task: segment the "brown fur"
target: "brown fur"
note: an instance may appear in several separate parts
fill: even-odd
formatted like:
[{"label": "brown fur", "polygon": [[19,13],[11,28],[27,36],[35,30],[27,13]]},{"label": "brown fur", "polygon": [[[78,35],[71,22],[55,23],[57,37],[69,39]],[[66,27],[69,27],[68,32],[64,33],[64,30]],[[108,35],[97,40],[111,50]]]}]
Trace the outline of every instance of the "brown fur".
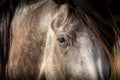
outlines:
[{"label": "brown fur", "polygon": [[[68,37],[73,39],[71,40],[69,45],[72,45],[76,39],[75,33],[79,34],[79,32],[84,31],[84,26],[86,30],[90,30],[93,32],[87,32],[91,34],[92,33],[96,36],[97,40],[103,48],[110,63],[110,66],[112,66],[113,48],[117,39],[118,36],[119,38],[119,30],[114,21],[103,0],[102,1],[98,0],[94,1],[95,0],[88,1],[90,0],[54,0],[55,2],[51,0],[44,0],[34,1],[30,0],[22,1],[16,1],[16,4],[13,4],[14,0],[9,3],[9,4],[11,8],[7,11],[1,10],[2,8],[1,6],[0,9],[2,12],[2,16],[0,19],[3,22],[0,22],[0,28],[1,32],[0,35],[1,41],[0,46],[1,56],[2,56],[0,60],[2,64],[1,66],[0,64],[1,70],[1,72],[4,72],[3,75],[2,79],[19,80],[31,80],[42,79],[40,80],[46,79],[44,78],[48,79],[52,76],[47,75],[47,69],[49,73],[49,65],[45,68],[46,70],[43,69],[44,65],[45,65],[46,57],[45,53],[52,52],[51,42],[53,41],[57,48],[56,41],[51,39],[50,38],[51,41],[48,40],[47,35],[52,34],[54,34],[59,35],[58,28],[61,28],[60,25],[64,26],[65,34],[65,38],[66,36]],[[56,60],[61,58],[59,57],[62,56],[53,55],[57,58],[54,58],[54,64],[58,67],[53,70],[51,68],[51,72],[55,71],[60,74],[55,74],[51,75],[58,77],[54,79],[69,79],[68,75],[65,74],[65,71],[61,71],[61,64],[57,64],[60,62]],[[62,53],[67,53],[67,51],[72,48],[70,48],[63,50],[63,48],[61,49],[56,49],[56,53],[58,50],[58,52],[63,51]],[[54,32],[49,32],[50,28],[51,26],[53,31]],[[79,27],[74,27],[78,25],[82,25]],[[67,13],[63,11],[68,10]],[[57,37],[53,37],[54,40]],[[47,47],[51,48],[47,50]],[[46,46],[46,45],[50,45],[48,46],[50,47]],[[13,12],[12,10],[13,7]],[[3,15],[6,14],[5,16]],[[7,41],[8,38],[8,43]]]}]

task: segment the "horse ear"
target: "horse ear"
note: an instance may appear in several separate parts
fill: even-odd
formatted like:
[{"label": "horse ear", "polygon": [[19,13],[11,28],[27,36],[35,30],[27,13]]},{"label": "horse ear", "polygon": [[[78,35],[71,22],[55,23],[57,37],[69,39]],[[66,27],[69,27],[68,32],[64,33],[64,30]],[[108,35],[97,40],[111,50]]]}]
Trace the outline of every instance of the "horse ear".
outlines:
[{"label": "horse ear", "polygon": [[54,1],[58,4],[64,4],[68,2],[68,0],[52,0]]}]

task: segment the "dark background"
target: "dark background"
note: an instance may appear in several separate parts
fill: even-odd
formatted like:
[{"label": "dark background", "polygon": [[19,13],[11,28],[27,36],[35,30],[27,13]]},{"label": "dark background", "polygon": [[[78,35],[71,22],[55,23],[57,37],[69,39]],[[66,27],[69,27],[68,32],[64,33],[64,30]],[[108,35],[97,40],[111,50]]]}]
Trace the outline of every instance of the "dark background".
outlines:
[{"label": "dark background", "polygon": [[120,15],[120,0],[111,0],[113,1],[109,4],[111,11],[112,9],[113,14],[119,15],[118,14]]},{"label": "dark background", "polygon": [[115,18],[119,27],[120,27],[120,0],[113,0],[111,1],[113,2],[109,3],[109,7],[111,11],[113,14],[113,15]]}]

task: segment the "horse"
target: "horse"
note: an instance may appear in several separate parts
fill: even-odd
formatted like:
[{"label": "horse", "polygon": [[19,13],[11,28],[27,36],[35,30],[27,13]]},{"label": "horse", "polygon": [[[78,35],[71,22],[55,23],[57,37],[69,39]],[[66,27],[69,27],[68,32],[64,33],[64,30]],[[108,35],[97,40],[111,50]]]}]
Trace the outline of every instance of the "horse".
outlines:
[{"label": "horse", "polygon": [[114,45],[116,47],[119,36],[119,27],[117,26],[115,21],[107,6],[106,2],[103,0],[10,0],[12,1],[6,0],[2,0],[0,3],[0,12],[1,10],[0,17],[0,51],[1,55],[0,60],[1,73],[0,76],[2,80],[108,80],[110,79],[113,62],[114,55],[113,51]]}]

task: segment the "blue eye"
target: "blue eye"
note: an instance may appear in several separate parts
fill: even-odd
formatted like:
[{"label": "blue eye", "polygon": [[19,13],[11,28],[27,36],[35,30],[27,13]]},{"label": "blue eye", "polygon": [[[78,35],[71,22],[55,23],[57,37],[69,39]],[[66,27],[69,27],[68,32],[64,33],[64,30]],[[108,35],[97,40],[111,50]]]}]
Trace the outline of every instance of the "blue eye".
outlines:
[{"label": "blue eye", "polygon": [[59,45],[63,47],[66,47],[67,45],[67,41],[62,37],[57,39]]}]

